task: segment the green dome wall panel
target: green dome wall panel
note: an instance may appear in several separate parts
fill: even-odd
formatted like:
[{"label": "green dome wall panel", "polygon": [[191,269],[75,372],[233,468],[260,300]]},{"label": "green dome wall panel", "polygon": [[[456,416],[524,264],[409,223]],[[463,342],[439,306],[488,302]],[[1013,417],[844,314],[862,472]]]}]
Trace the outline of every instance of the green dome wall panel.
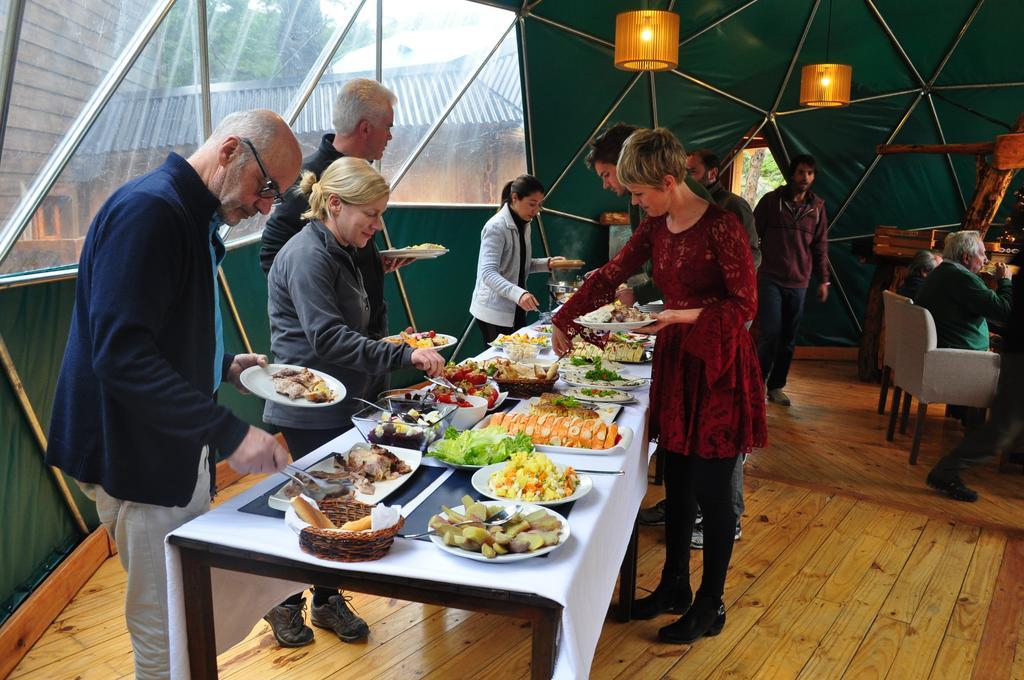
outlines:
[{"label": "green dome wall panel", "polygon": [[943,0],[939,2],[909,2],[905,0],[876,0],[876,5],[886,22],[926,83],[930,79],[948,51],[976,3],[976,0]]},{"label": "green dome wall panel", "polygon": [[1014,2],[1008,1],[990,2],[983,5],[936,81],[936,85],[1020,81],[1024,80],[1024,68],[1022,64],[1019,40],[1012,27],[1024,27],[1024,2]]}]

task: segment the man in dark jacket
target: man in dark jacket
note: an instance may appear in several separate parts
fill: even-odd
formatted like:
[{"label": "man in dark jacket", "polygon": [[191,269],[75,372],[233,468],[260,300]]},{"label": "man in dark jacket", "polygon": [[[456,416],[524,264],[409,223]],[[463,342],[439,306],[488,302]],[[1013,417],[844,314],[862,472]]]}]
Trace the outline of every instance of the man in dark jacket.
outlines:
[{"label": "man in dark jacket", "polygon": [[187,160],[172,152],[161,167],[120,187],[103,205],[91,224],[81,255],[71,327],[56,392],[46,462],[73,477],[96,502],[99,517],[116,541],[121,562],[128,573],[125,614],[134,650],[136,678],[169,678],[165,535],[209,509],[214,448],[227,455],[231,466],[241,473],[278,471],[287,461],[287,454],[268,433],[250,426],[215,401],[214,395],[222,379],[242,388],[238,377],[245,367],[266,363],[266,356],[223,354],[216,268],[225,251],[217,230],[220,224],[232,225],[259,212],[266,214],[299,169],[301,148],[285,122],[272,111],[247,111],[226,117],[206,142]]},{"label": "man in dark jacket", "polygon": [[718,156],[711,149],[701,148],[690,152],[687,157],[686,166],[688,176],[706,188],[715,204],[735,214],[743,225],[750,243],[755,269],[759,267],[761,262],[760,239],[757,232],[752,209],[745,199],[727,190],[719,180],[721,162]]},{"label": "man in dark jacket", "polygon": [[768,399],[787,407],[791,399],[783,392],[796,344],[796,335],[803,313],[803,306],[812,271],[818,278],[817,297],[822,303],[828,298],[829,274],[827,223],[824,201],[810,190],[815,178],[816,162],[810,155],[798,155],[792,159],[786,184],[762,197],[754,211],[755,222],[761,241],[762,262],[758,272],[759,325],[758,354]]}]

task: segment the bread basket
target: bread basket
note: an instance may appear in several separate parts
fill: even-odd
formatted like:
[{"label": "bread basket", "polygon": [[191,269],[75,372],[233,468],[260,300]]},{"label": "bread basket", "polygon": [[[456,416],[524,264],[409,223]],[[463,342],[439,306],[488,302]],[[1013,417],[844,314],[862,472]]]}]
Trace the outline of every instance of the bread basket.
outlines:
[{"label": "bread basket", "polygon": [[[404,518],[400,518],[396,524],[386,529],[374,531],[344,531],[336,529],[320,529],[312,527],[304,527],[299,534],[299,545],[303,551],[322,559],[344,562],[360,562],[380,559],[389,551],[395,536],[404,524]],[[320,510],[336,525],[340,526],[346,522],[359,519],[370,514],[371,506],[349,498],[322,499],[319,503]]]}]

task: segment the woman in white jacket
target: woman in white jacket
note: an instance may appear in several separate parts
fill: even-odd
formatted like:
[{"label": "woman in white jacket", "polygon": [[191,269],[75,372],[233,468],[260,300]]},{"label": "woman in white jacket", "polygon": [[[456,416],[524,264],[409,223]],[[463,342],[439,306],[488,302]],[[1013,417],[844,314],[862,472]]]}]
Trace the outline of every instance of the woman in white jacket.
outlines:
[{"label": "woman in white jacket", "polygon": [[476,281],[471,301],[470,311],[481,330],[485,343],[490,343],[500,334],[506,334],[525,325],[526,311],[536,311],[539,307],[538,299],[526,290],[526,278],[529,273],[550,271],[551,263],[564,257],[531,258],[530,221],[539,213],[544,194],[544,186],[532,175],[522,175],[504,185],[501,196],[502,204],[499,210],[485,225],[482,231]]}]

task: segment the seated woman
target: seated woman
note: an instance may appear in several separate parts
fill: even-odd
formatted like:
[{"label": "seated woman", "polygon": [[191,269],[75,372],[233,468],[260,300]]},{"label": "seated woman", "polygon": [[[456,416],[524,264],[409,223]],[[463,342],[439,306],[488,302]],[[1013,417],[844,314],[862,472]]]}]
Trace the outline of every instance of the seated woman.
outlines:
[{"label": "seated woman", "polygon": [[942,256],[938,253],[928,249],[922,249],[917,252],[908,267],[905,279],[896,292],[900,295],[913,299],[927,277],[942,261]]},{"label": "seated woman", "polygon": [[[684,183],[686,152],[668,129],[636,131],[625,143],[617,166],[619,179],[648,216],[615,258],[592,275],[554,317],[553,346],[560,355],[571,349],[570,337],[581,330],[572,320],[613,299],[617,285],[642,268],[645,261],[653,260],[653,281],[663,292],[666,309],[643,332],[657,332],[650,400],[649,434],[658,438],[665,462],[666,514],[666,556],[660,583],[652,594],[635,602],[632,617],[645,620],[669,611],[683,617],[658,631],[661,641],[688,644],[706,635],[716,635],[726,623],[722,597],[737,524],[731,480],[738,455],[766,444],[764,392],[755,345],[745,325],[757,312],[757,283],[749,241],[737,216],[697,197]],[[689,576],[690,543],[698,501],[703,512],[704,544],[702,582],[692,603]]]},{"label": "seated woman", "polygon": [[[293,407],[270,401],[266,402],[263,421],[279,427],[295,460],[351,428],[351,416],[365,407],[355,397],[375,401],[375,377],[379,373],[416,366],[432,376],[440,374],[446,361],[435,349],[416,349],[366,337],[373,313],[355,258],[357,249],[364,247],[382,227],[381,218],[391,193],[387,182],[364,160],[344,156],[327,167],[319,179],[311,172],[304,173],[300,187],[309,199],[309,209],[302,217],[311,221],[278,252],[268,276],[268,302],[272,348],[276,361],[320,370],[339,379],[347,389],[346,397],[340,404],[316,409]],[[351,612],[344,597],[334,589],[315,587],[311,620],[316,626],[332,629],[346,642],[367,636],[367,624]],[[304,599],[300,593],[271,610],[266,617],[280,645],[294,647],[312,643],[313,631],[303,623]]]},{"label": "seated woman", "polygon": [[950,233],[946,236],[943,255],[944,261],[932,271],[914,297],[914,303],[927,309],[932,315],[936,327],[938,347],[984,351],[989,351],[990,345],[987,319],[1004,323],[1009,318],[1013,305],[1010,273],[1003,263],[995,265],[995,275],[998,280],[997,291],[991,291],[977,274],[988,262],[979,232],[967,230]]},{"label": "seated woman", "polygon": [[550,271],[552,262],[565,259],[563,257],[531,258],[530,221],[539,213],[544,194],[544,187],[534,176],[522,175],[504,185],[501,196],[501,205],[497,213],[487,221],[482,231],[476,281],[471,300],[470,312],[477,321],[485,343],[490,343],[501,334],[508,334],[525,325],[526,311],[535,311],[540,307],[537,298],[526,290],[526,280],[529,273]]}]

